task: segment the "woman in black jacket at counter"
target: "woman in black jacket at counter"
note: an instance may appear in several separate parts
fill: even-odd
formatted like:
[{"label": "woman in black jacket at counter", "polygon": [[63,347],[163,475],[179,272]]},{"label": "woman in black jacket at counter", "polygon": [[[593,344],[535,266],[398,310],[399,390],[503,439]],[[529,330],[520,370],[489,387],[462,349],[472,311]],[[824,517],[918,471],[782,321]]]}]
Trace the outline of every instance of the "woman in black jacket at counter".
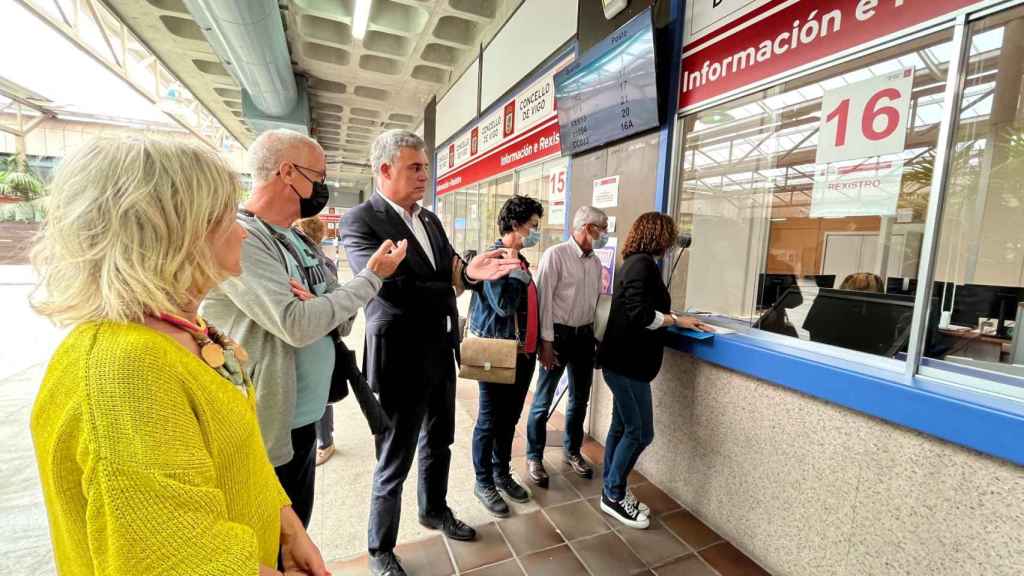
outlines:
[{"label": "woman in black jacket at counter", "polygon": [[598,355],[605,382],[612,391],[614,400],[612,420],[605,443],[603,487],[601,509],[629,527],[643,529],[649,526],[648,507],[638,501],[627,487],[627,478],[641,453],[653,440],[654,433],[650,383],[661,369],[663,351],[663,328],[673,326],[708,331],[713,329],[692,317],[679,317],[672,313],[670,295],[662,280],[658,262],[675,242],[677,234],[674,222],[670,216],[650,211],[640,216],[631,227],[622,249],[623,264],[616,280],[607,328]]}]

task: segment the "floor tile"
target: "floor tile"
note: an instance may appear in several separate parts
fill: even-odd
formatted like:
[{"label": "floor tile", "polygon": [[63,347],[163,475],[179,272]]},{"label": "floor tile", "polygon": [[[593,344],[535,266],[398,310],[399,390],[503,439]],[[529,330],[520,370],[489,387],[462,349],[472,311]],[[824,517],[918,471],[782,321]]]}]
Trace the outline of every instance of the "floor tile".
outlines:
[{"label": "floor tile", "polygon": [[603,462],[604,452],[603,446],[596,441],[590,438],[585,438],[580,452],[592,462]]},{"label": "floor tile", "polygon": [[481,568],[468,572],[462,572],[463,576],[523,576],[523,571],[514,559]]},{"label": "floor tile", "polygon": [[610,527],[601,517],[599,513],[582,500],[576,502],[544,509],[548,516],[566,540],[570,541],[599,534],[610,531]]},{"label": "floor tile", "polygon": [[521,458],[525,457],[527,450],[527,441],[524,435],[518,434],[514,437],[511,454],[512,458]]},{"label": "floor tile", "polygon": [[595,496],[600,496],[602,492],[602,485],[601,472],[600,468],[595,467],[594,477],[590,479],[585,479],[571,473],[564,476],[574,488],[585,498],[589,498]]},{"label": "floor tile", "polygon": [[362,555],[352,559],[330,563],[327,565],[327,569],[331,572],[333,576],[369,576],[369,572],[366,553]]},{"label": "floor tile", "polygon": [[543,488],[531,485],[532,498],[541,506],[545,508],[567,503],[582,499],[582,497],[565,478],[565,477],[559,474],[550,474],[549,483],[547,488]]},{"label": "floor tile", "polygon": [[512,552],[494,522],[476,527],[477,533],[477,539],[470,542],[464,542],[449,540],[448,542],[457,567],[460,572],[464,572],[503,561],[512,558]]},{"label": "floor tile", "polygon": [[715,543],[723,541],[721,537],[686,510],[680,510],[663,516],[660,520],[665,526],[694,550],[699,550]]},{"label": "floor tile", "polygon": [[632,470],[627,478],[627,485],[630,487],[649,482],[644,475],[635,470]]},{"label": "floor tile", "polygon": [[587,568],[593,576],[618,576],[627,575],[645,568],[644,562],[631,551],[617,534],[612,532],[594,537],[574,542],[573,546]]},{"label": "floor tile", "polygon": [[563,539],[540,510],[527,514],[499,521],[498,526],[516,554],[522,556],[532,552],[564,543]]},{"label": "floor tile", "polygon": [[528,576],[590,576],[568,545],[563,545],[558,547],[537,552],[520,558]]},{"label": "floor tile", "polygon": [[711,569],[696,555],[689,555],[684,557],[653,568],[654,572],[659,576],[719,576]]},{"label": "floor tile", "polygon": [[639,501],[649,506],[652,516],[660,516],[666,513],[681,509],[681,505],[664,492],[651,483],[639,484],[630,488]]},{"label": "floor tile", "polygon": [[420,576],[451,576],[455,572],[442,536],[434,536],[426,539],[398,545],[395,549],[395,553],[398,557],[402,566],[408,573]]},{"label": "floor tile", "polygon": [[655,521],[648,529],[639,530],[623,526],[616,529],[617,533],[644,562],[647,566],[653,566],[690,553],[693,551],[664,527]]},{"label": "floor tile", "polygon": [[704,559],[709,564],[723,576],[770,576],[769,573],[729,543],[723,542],[698,552]]}]

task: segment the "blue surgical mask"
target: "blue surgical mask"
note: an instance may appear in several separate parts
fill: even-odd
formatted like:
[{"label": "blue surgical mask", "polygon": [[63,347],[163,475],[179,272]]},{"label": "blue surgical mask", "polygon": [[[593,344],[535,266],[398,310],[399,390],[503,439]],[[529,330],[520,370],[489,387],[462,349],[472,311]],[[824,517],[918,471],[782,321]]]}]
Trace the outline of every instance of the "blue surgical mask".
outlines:
[{"label": "blue surgical mask", "polygon": [[602,232],[598,238],[593,241],[593,249],[600,249],[604,248],[607,244],[609,239],[609,234],[606,232]]},{"label": "blue surgical mask", "polygon": [[528,248],[532,247],[536,245],[540,242],[541,237],[541,233],[535,228],[530,230],[529,234],[523,240],[523,247]]}]

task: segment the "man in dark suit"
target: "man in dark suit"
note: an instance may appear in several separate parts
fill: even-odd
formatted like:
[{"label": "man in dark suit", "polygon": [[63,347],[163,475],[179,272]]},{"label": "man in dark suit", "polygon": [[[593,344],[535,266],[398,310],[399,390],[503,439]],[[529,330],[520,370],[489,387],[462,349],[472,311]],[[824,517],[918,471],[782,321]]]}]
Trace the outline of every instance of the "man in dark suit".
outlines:
[{"label": "man in dark suit", "polygon": [[420,524],[443,531],[450,539],[474,540],[476,531],[457,519],[446,503],[451,444],[454,440],[455,370],[459,346],[458,318],[455,290],[482,280],[496,279],[519,267],[517,256],[497,250],[473,259],[467,266],[456,254],[435,214],[419,206],[429,178],[429,165],[423,140],[411,131],[393,130],[381,134],[372,145],[371,162],[377,187],[370,199],[345,214],[342,224],[342,242],[354,274],[360,272],[383,239],[408,240],[407,257],[366,308],[366,333],[364,369],[394,427],[376,437],[377,466],[374,472],[368,542],[371,574],[383,576],[402,576],[406,574],[393,554],[399,526],[402,489],[418,445],[419,455],[418,503]]}]

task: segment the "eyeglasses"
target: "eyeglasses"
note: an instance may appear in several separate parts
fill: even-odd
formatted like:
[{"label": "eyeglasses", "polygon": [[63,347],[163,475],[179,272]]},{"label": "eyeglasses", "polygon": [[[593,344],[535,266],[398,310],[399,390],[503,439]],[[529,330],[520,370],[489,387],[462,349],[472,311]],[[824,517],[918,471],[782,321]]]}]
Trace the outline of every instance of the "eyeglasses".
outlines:
[{"label": "eyeglasses", "polygon": [[[312,183],[316,183],[318,182],[322,184],[326,182],[326,171],[322,172],[318,170],[292,163],[293,165],[302,176]],[[308,177],[303,171],[304,170],[309,171],[315,174],[320,175],[318,180],[314,180]]]}]

